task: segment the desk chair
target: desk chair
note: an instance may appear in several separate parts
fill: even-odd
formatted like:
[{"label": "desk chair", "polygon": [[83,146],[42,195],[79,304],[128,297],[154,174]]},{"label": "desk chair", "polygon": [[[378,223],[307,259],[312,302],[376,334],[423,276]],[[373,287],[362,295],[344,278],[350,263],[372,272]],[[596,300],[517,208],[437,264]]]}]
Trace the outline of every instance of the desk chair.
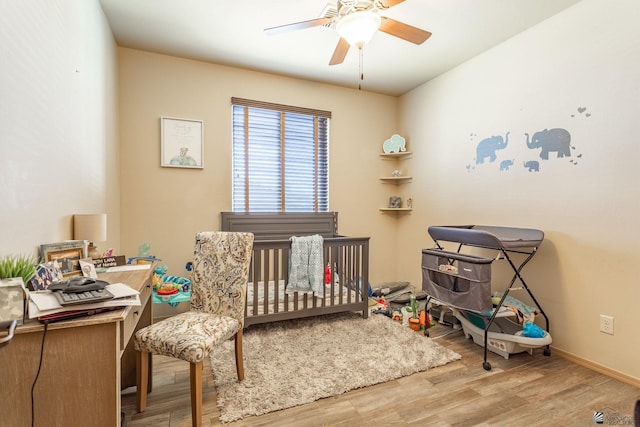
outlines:
[{"label": "desk chair", "polygon": [[190,378],[192,421],[193,426],[200,426],[202,417],[202,373],[204,360],[214,347],[235,336],[235,355],[238,380],[242,381],[244,377],[242,346],[242,334],[246,301],[246,288],[254,236],[250,233],[220,232],[201,232],[196,235],[194,255],[191,310],[174,316],[139,330],[135,335],[135,348],[137,352],[137,412],[143,412],[146,407],[150,354],[158,354],[182,359],[190,363]]}]

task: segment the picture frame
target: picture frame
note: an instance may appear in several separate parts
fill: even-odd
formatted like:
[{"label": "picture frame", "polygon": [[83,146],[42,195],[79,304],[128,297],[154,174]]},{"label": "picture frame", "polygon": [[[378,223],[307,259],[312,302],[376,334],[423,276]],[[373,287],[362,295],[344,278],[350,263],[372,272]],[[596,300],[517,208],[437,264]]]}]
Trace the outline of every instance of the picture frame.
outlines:
[{"label": "picture frame", "polygon": [[63,279],[63,276],[57,261],[50,261],[48,262],[43,262],[36,267],[36,273],[30,282],[30,289],[34,291],[45,290],[51,285]]},{"label": "picture frame", "polygon": [[204,147],[203,141],[204,129],[204,125],[202,120],[187,119],[163,116],[161,118],[161,167],[203,169]]},{"label": "picture frame", "polygon": [[95,279],[97,278],[97,272],[94,264],[92,258],[84,258],[86,259],[81,259],[79,262],[81,271],[83,276],[88,277]]},{"label": "picture frame", "polygon": [[83,240],[72,240],[59,243],[46,244],[40,245],[40,255],[43,263],[55,261],[64,278],[73,276],[82,275],[80,260],[87,257],[87,241]]}]

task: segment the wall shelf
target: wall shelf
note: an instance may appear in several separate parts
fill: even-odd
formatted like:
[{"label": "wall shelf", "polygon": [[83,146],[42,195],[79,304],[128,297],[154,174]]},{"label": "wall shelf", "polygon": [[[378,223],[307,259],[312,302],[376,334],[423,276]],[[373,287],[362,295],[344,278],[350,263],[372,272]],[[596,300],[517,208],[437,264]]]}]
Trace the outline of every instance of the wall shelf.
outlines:
[{"label": "wall shelf", "polygon": [[[381,176],[379,179],[382,184],[388,184],[398,186],[410,183],[413,178],[409,175],[403,175],[399,168],[392,172],[391,176]],[[405,160],[412,157],[412,151],[402,151],[404,152],[386,153],[380,153],[381,160],[390,160],[397,167]],[[388,208],[380,208],[380,212],[385,213],[405,214],[412,212],[412,203],[407,204],[406,195],[405,193],[402,202],[398,208],[386,207]],[[399,176],[392,176],[395,174],[399,174]],[[391,199],[389,204],[391,206]]]},{"label": "wall shelf", "polygon": [[412,156],[412,152],[408,151],[404,151],[406,152],[388,153],[382,153],[381,152],[380,157],[384,159],[403,159],[408,158]]},{"label": "wall shelf", "polygon": [[400,176],[398,177],[380,177],[380,179],[383,183],[398,184],[406,183],[411,181],[413,177],[409,176]]},{"label": "wall shelf", "polygon": [[382,212],[408,212],[412,211],[412,208],[380,208],[379,210]]}]

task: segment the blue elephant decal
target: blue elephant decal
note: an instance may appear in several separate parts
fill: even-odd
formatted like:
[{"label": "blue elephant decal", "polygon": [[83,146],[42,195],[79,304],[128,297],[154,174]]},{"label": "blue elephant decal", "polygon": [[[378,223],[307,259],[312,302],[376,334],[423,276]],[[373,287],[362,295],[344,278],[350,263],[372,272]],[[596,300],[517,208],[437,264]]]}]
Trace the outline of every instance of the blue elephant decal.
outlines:
[{"label": "blue elephant decal", "polygon": [[501,161],[500,166],[500,171],[508,171],[510,166],[511,166],[514,164],[514,160],[508,159],[510,160],[505,160]]},{"label": "blue elephant decal", "polygon": [[484,163],[484,158],[489,158],[489,162],[493,162],[497,159],[496,151],[506,148],[508,142],[509,132],[507,132],[504,139],[501,135],[496,136],[492,136],[488,138],[483,139],[477,144],[476,153],[476,164]]},{"label": "blue elephant decal", "polygon": [[530,141],[529,138],[529,134],[525,132],[527,148],[534,149],[541,148],[540,155],[541,159],[545,160],[549,160],[549,152],[556,152],[558,158],[567,157],[571,156],[571,144],[571,135],[566,129],[560,128],[555,128],[551,129],[547,129],[534,133]]},{"label": "blue elephant decal", "polygon": [[526,169],[527,167],[529,172],[536,171],[534,172],[539,172],[539,162],[535,160],[531,160],[529,161],[524,162],[524,166]]}]

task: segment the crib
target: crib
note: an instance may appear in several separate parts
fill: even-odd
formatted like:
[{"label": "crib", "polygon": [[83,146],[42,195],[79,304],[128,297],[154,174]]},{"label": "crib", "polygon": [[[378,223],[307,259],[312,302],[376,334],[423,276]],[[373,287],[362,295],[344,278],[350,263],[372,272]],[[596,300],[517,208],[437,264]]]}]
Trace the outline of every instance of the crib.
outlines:
[{"label": "crib", "polygon": [[[544,232],[535,229],[494,226],[465,225],[461,226],[430,226],[427,231],[434,241],[436,247],[422,250],[422,286],[428,297],[427,304],[431,298],[452,308],[453,313],[460,321],[465,335],[484,347],[484,357],[483,368],[490,371],[491,365],[486,358],[488,349],[507,358],[511,354],[527,351],[531,354],[534,348],[544,348],[544,356],[550,356],[550,344],[552,340],[549,331],[549,320],[522,275],[523,267],[533,258],[544,238]],[[523,325],[511,320],[514,311],[504,310],[510,291],[524,290],[534,304],[535,313],[542,315],[545,321],[546,329],[540,337],[528,337],[523,335]],[[495,304],[492,303],[492,262],[499,259],[506,260],[513,272],[513,276]],[[464,247],[474,247],[496,251],[497,255],[489,257],[461,252]],[[458,245],[455,252],[444,249],[442,242],[452,242]],[[516,256],[520,256],[520,262],[516,261]]]},{"label": "crib", "polygon": [[[363,319],[368,317],[368,297],[369,237],[351,237],[338,235],[338,212],[306,213],[251,213],[221,212],[221,231],[252,232],[255,237],[247,287],[247,302],[245,312],[245,327],[257,324],[343,312],[362,312]],[[330,268],[330,280],[325,284],[322,294],[299,292],[286,292],[286,285],[289,273],[289,256],[291,245],[290,237],[320,234],[323,238],[323,252],[324,264]]]}]

